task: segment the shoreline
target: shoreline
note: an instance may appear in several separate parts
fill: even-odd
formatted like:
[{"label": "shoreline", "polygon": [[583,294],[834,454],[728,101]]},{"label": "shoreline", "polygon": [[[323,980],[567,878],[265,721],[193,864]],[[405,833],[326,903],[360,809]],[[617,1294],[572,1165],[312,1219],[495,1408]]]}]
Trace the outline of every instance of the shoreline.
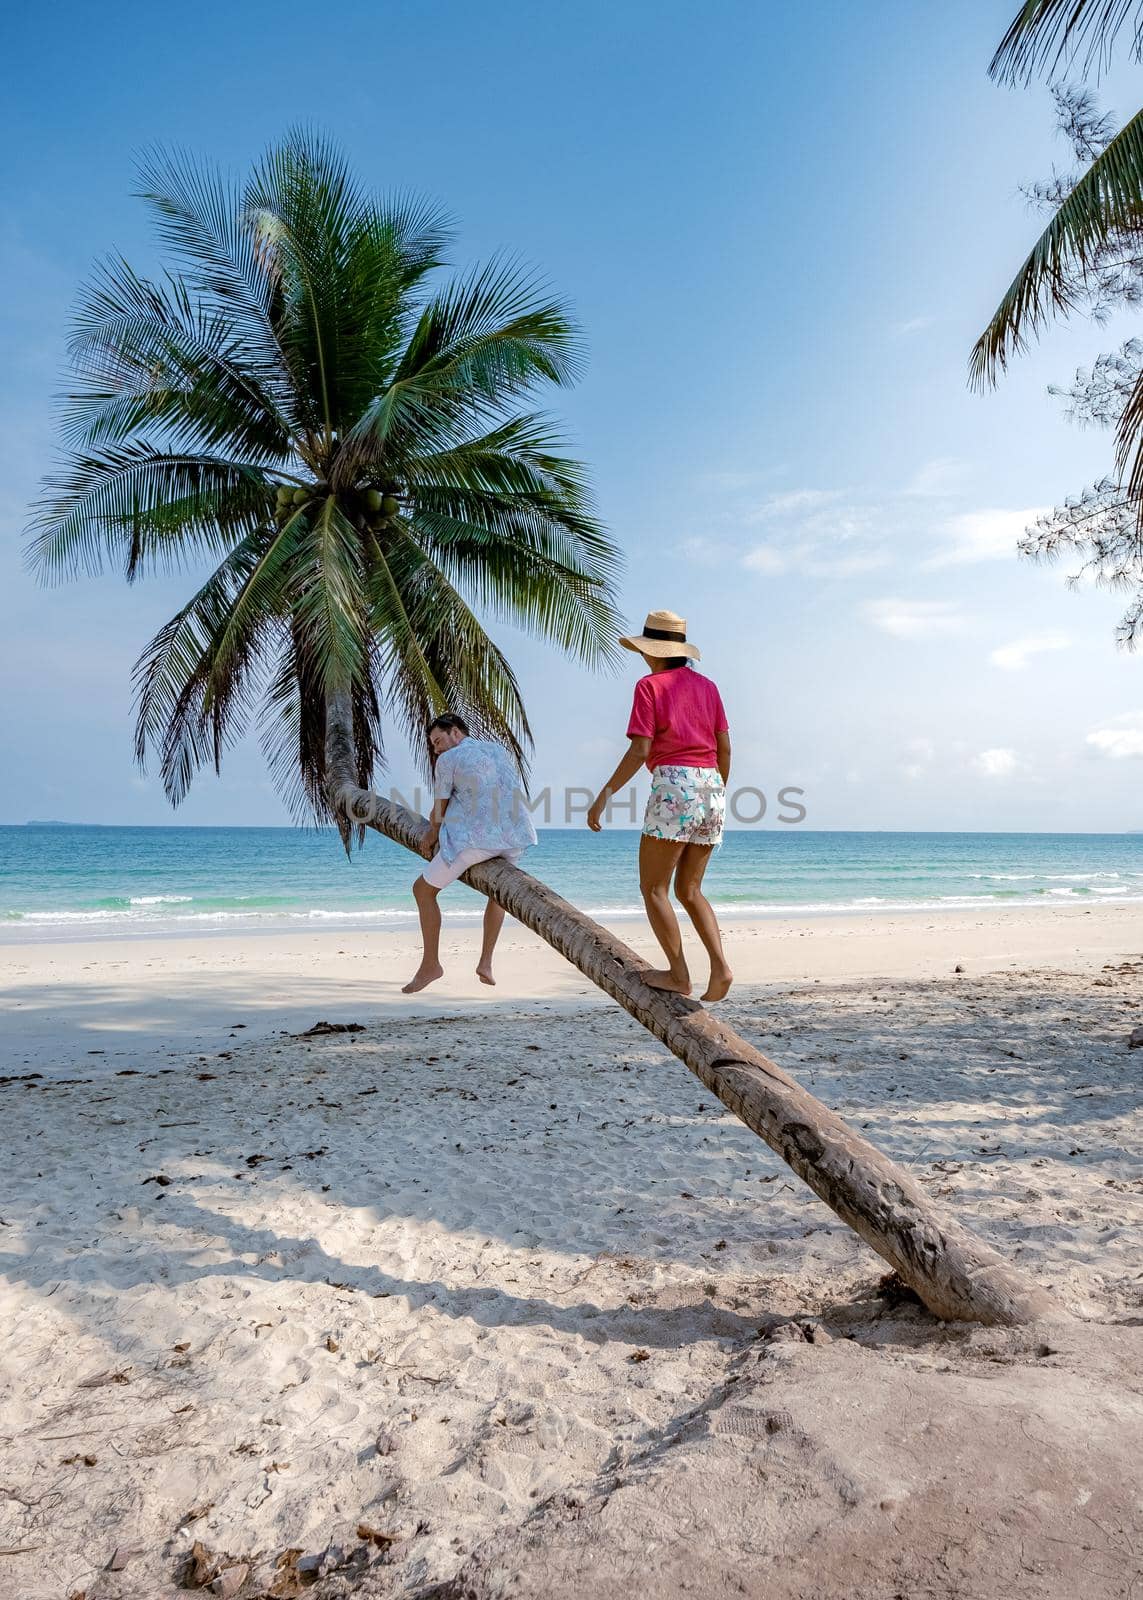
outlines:
[{"label": "shoreline", "polygon": [[[309,932],[406,932],[416,927],[411,885],[424,864],[380,834],[350,858],[313,830],[123,826],[86,831],[1,829],[0,947],[94,941],[238,936],[249,939]],[[792,833],[731,829],[708,876],[711,901],[726,924],[814,922],[869,915],[902,919],[954,912],[1029,911],[1058,906],[1143,905],[1143,835],[796,830]],[[539,845],[522,866],[595,920],[627,929],[645,918],[636,867],[637,829],[612,828],[597,836],[580,829],[541,829]],[[449,919],[459,927],[478,921],[484,905],[478,895],[461,886],[445,896]]]},{"label": "shoreline", "polygon": [[[90,945],[119,941],[289,937],[299,934],[405,934],[418,930],[416,911],[385,907],[366,911],[314,909],[243,922],[240,912],[200,913],[180,919],[130,923],[126,916],[116,928],[98,912],[62,914],[57,922],[33,922],[29,918],[53,913],[28,913],[0,925],[0,950],[43,945]],[[1143,914],[1143,896],[1105,894],[1088,903],[1066,897],[1070,891],[1058,891],[1059,898],[1002,899],[993,895],[932,901],[871,903],[877,896],[853,905],[741,906],[711,901],[722,925],[749,923],[772,924],[800,920],[814,922],[864,918],[879,920],[886,917],[1051,911],[1094,913],[1107,908],[1135,908]],[[579,906],[583,914],[616,931],[646,919],[642,906],[624,907]],[[478,924],[484,912],[475,899],[443,904],[445,917],[460,925]]]}]

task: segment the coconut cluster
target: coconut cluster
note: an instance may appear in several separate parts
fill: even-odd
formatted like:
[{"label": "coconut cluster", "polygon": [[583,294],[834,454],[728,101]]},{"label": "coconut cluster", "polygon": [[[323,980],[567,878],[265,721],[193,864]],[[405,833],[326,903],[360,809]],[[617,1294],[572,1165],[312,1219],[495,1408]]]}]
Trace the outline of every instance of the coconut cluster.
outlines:
[{"label": "coconut cluster", "polygon": [[276,493],[276,509],[279,520],[283,520],[290,516],[298,508],[306,504],[313,496],[313,492],[309,489],[300,487],[295,489],[285,485],[280,485]]},{"label": "coconut cluster", "polygon": [[396,496],[376,488],[369,488],[361,492],[360,499],[363,519],[370,529],[377,531],[385,527],[400,511],[400,503]]},{"label": "coconut cluster", "polygon": [[[377,531],[388,525],[400,512],[400,501],[394,494],[372,487],[358,492],[355,498],[357,503],[355,520],[359,526]],[[279,521],[285,521],[299,509],[327,492],[324,485],[294,488],[282,484],[276,491],[276,514]]]}]

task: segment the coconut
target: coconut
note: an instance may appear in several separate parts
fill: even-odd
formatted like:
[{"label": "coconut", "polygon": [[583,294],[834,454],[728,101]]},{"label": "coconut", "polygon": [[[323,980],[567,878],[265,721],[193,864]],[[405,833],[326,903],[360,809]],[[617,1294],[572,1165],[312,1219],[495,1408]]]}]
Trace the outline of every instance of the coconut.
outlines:
[{"label": "coconut", "polygon": [[387,518],[392,518],[398,514],[400,507],[399,499],[392,495],[386,495],[381,499],[380,508],[383,514]]},{"label": "coconut", "polygon": [[307,503],[310,497],[310,492],[304,488],[298,488],[293,491],[292,500],[294,505],[301,506]]},{"label": "coconut", "polygon": [[383,498],[380,491],[375,488],[370,488],[363,493],[363,502],[368,512],[374,515],[382,510]]}]

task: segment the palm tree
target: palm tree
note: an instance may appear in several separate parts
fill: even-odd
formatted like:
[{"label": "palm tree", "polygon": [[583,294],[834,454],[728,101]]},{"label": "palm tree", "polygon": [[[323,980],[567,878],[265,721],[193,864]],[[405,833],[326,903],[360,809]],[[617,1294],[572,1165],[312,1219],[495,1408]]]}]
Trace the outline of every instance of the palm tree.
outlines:
[{"label": "palm tree", "polygon": [[62,414],[71,459],[46,488],[29,553],[33,565],[49,578],[122,560],[129,581],[161,566],[205,558],[217,564],[195,594],[150,642],[136,665],[138,760],[157,750],[166,794],[177,805],[205,762],[219,768],[225,750],[257,719],[274,776],[295,813],[328,820],[324,738],[328,699],[344,703],[352,722],[356,778],[367,786],[383,760],[385,721],[393,719],[422,751],[425,721],[447,708],[511,748],[523,770],[531,734],[516,678],[472,607],[506,618],[587,663],[605,662],[614,650],[616,550],[590,512],[583,468],[564,456],[548,422],[520,406],[538,386],[573,380],[580,341],[567,311],[510,263],[494,263],[440,288],[430,283],[448,233],[439,212],[405,199],[380,205],[354,183],[341,156],[321,139],[299,132],[271,151],[240,190],[189,158],[156,153],[141,163],[141,192],[175,261],[162,280],[143,278],[119,258],[105,263],[83,296],[70,346],[76,381]]},{"label": "palm tree", "polygon": [[[1040,332],[1053,312],[1067,313],[1081,300],[1084,275],[1106,266],[1108,249],[1117,239],[1137,238],[1143,223],[1143,110],[1115,134],[1072,185],[1016,275],[971,354],[971,376],[975,387],[994,383],[1012,355],[1026,348],[1031,337]],[[1014,82],[1073,62],[1082,54],[1085,70],[1106,61],[1121,27],[1133,16],[1133,51],[1137,58],[1143,53],[1143,0],[1026,0],[1010,25],[990,65],[991,74]],[[1117,466],[1128,493],[1143,514],[1143,372],[1117,421]]]},{"label": "palm tree", "polygon": [[[147,648],[137,665],[139,759],[158,744],[165,792],[177,804],[204,762],[220,764],[224,750],[258,712],[276,777],[301,811],[336,821],[346,842],[366,824],[420,853],[427,823],[370,790],[387,710],[420,742],[426,716],[447,705],[524,757],[529,730],[515,678],[461,592],[591,663],[607,659],[617,633],[610,587],[616,552],[587,510],[582,469],[560,456],[544,422],[513,407],[535,386],[572,377],[576,341],[566,313],[510,268],[494,265],[435,295],[424,285],[443,243],[440,218],[407,202],[380,208],[356,190],[337,155],[308,136],[296,136],[268,156],[240,195],[189,161],[154,156],[144,167],[144,188],[179,270],[156,284],[117,260],[103,269],[78,315],[73,352],[79,383],[63,419],[75,455],[42,504],[30,557],[49,576],[123,559],[129,580],[157,565],[209,556],[218,566]],[[754,1049],[692,1002],[647,986],[639,957],[537,880],[501,860],[464,875],[550,943],[655,1033],[943,1316],[1015,1323],[1054,1313],[1052,1299],[939,1208],[916,1183]]]}]

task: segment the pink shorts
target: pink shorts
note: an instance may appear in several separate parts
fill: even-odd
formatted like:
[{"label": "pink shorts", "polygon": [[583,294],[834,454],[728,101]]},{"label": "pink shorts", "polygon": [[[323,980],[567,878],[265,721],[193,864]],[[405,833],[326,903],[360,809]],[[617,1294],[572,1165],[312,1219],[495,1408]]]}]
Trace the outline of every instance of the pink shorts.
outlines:
[{"label": "pink shorts", "polygon": [[463,849],[451,862],[446,861],[438,850],[422,874],[426,882],[440,891],[455,881],[470,867],[496,857],[502,857],[515,864],[520,858],[522,851],[487,850],[474,848]]}]

